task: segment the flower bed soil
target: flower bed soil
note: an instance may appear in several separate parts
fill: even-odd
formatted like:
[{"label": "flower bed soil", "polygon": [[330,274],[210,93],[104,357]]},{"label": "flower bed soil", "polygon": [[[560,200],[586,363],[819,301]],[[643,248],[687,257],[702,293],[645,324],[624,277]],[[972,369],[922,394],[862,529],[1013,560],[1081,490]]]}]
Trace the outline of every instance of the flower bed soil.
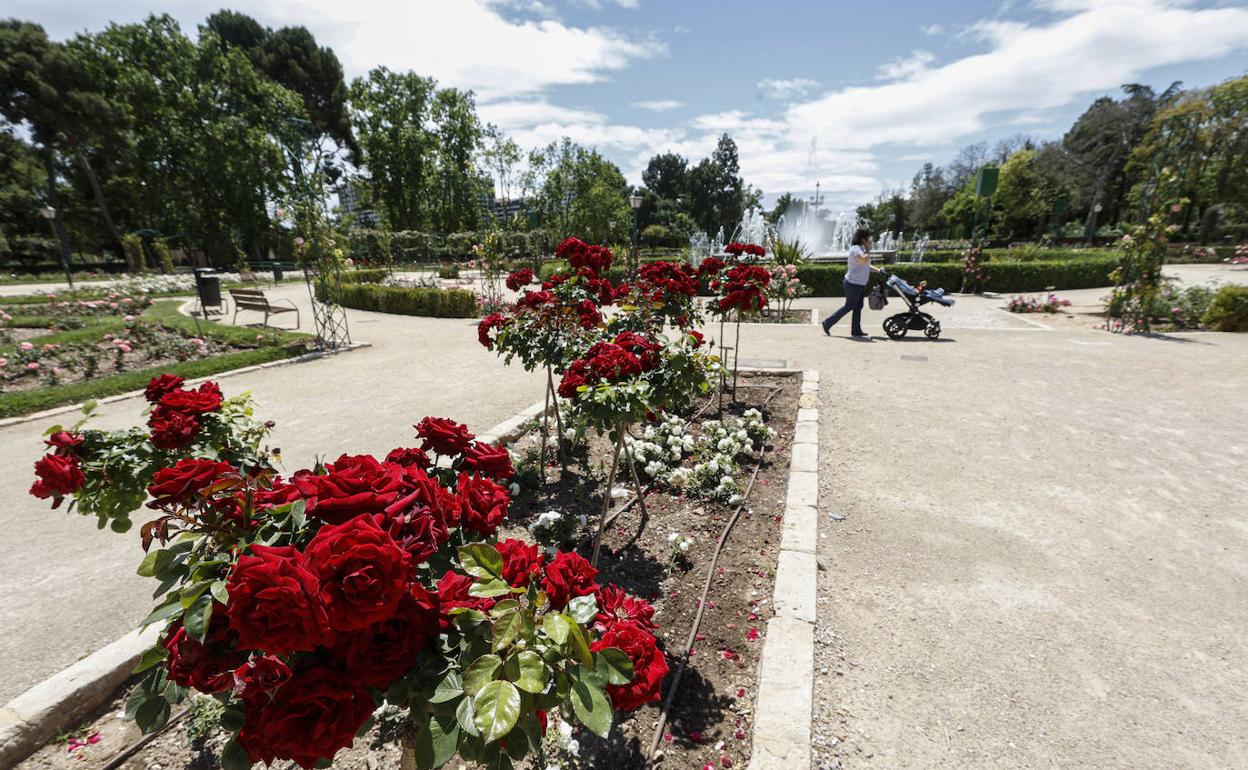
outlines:
[{"label": "flower bed soil", "polygon": [[791,308],[781,314],[769,308],[763,310],[760,318],[751,318],[748,322],[771,324],[811,324],[813,310],[808,308]]},{"label": "flower bed soil", "polygon": [[[742,373],[736,405],[725,398],[724,416],[737,416],[750,407],[760,408],[774,433],[749,497],[720,554],[692,656],[683,675],[656,756],[657,766],[670,768],[745,767],[751,755],[753,708],[757,691],[758,667],[769,617],[801,377],[770,373]],[[652,602],[670,669],[662,694],[666,699],[692,626],[715,544],[736,508],[725,502],[674,495],[664,490],[650,490],[646,496],[646,520],[635,503],[614,521],[604,536],[599,582],[615,582],[627,591]],[[498,535],[532,539],[526,527],[538,513],[554,508],[586,513],[590,522],[576,549],[589,558],[611,446],[604,437],[591,437],[584,469],[575,461],[561,479],[557,462],[550,462],[547,489],[522,492],[513,503],[509,520]],[[134,723],[122,720],[125,687],[108,706],[19,765],[19,770],[100,770],[141,735]],[[582,746],[572,768],[642,769],[663,704],[662,700],[620,717],[607,741],[580,730],[575,736]],[[193,746],[184,717],[118,766],[116,770],[215,770],[225,737],[219,730]],[[380,743],[375,727],[352,748],[340,752],[332,767],[359,770],[399,767],[397,743]],[[687,560],[668,574],[669,532],[677,532],[695,539]],[[532,433],[512,447],[517,458],[538,441]],[[757,462],[744,461],[738,479],[744,489]],[[537,756],[517,766],[541,770],[546,762]],[[99,739],[70,751],[70,738],[85,742],[97,734]],[[714,399],[701,419],[717,419]],[[467,767],[456,759],[443,766],[451,770]],[[628,500],[617,498],[613,510]]]}]

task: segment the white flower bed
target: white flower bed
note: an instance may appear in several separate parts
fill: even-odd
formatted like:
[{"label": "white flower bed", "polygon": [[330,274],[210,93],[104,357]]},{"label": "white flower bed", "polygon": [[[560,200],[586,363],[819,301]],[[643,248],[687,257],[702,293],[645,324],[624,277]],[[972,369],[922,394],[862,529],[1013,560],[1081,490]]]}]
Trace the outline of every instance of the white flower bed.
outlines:
[{"label": "white flower bed", "polygon": [[[773,431],[764,424],[761,411],[750,408],[739,418],[731,418],[727,421],[710,420],[703,422],[701,435],[696,437],[689,433],[687,421],[677,415],[666,415],[659,421],[646,427],[640,439],[625,437],[638,473],[649,479],[693,495],[737,502],[740,490],[737,479],[742,459],[756,455]],[[686,457],[690,458],[692,464],[685,464]]]}]

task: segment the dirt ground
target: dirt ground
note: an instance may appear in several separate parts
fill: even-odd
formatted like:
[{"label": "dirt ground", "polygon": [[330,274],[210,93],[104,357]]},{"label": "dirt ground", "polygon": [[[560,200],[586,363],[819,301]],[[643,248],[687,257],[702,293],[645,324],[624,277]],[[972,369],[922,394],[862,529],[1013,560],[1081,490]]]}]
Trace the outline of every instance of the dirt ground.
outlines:
[{"label": "dirt ground", "polygon": [[[820,574],[816,659],[815,768],[896,768],[969,767],[1223,768],[1248,766],[1248,507],[1248,439],[1248,335],[1204,333],[1146,338],[1111,335],[1075,318],[1036,318],[1048,328],[999,327],[987,298],[959,298],[959,306],[942,312],[947,335],[939,343],[748,338],[746,345],[787,350],[790,362],[822,370]],[[879,316],[863,323],[878,330]]]}]

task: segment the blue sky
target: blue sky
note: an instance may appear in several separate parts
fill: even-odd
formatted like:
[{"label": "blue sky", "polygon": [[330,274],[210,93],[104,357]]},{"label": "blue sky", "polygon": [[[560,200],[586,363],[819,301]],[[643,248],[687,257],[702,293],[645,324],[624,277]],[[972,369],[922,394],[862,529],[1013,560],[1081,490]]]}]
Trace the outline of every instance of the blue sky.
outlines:
[{"label": "blue sky", "polygon": [[[1248,72],[1248,5],[1214,0],[1020,0],[965,2],[791,0],[694,2],[659,0],[238,0],[227,5],[272,25],[303,24],[338,52],[350,77],[379,64],[433,75],[443,83],[475,89],[483,116],[509,132],[527,148],[567,135],[610,156],[635,182],[649,155],[671,149],[696,159],[708,153],[723,130],[737,138],[745,178],[772,196],[785,191],[808,193],[818,178],[831,206],[846,209],[910,178],[924,159],[943,164],[964,144],[1023,132],[1042,139],[1059,137],[1091,100],[1126,83],[1206,85]],[[0,0],[0,14],[39,21],[58,37],[159,11],[174,14],[188,31],[224,2],[213,0]]]}]

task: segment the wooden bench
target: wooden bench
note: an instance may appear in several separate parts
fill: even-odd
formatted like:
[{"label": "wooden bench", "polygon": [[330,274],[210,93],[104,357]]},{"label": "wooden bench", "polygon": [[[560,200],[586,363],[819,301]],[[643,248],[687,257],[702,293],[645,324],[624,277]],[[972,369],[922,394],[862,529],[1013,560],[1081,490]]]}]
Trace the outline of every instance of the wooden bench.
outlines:
[{"label": "wooden bench", "polygon": [[299,310],[290,299],[286,299],[277,301],[289,303],[289,306],[281,305],[276,305],[266,296],[262,290],[254,289],[229,289],[230,294],[235,306],[235,310],[232,323],[236,325],[238,312],[242,310],[250,310],[264,313],[263,326],[267,327],[269,316],[289,312],[296,312],[296,329],[300,328],[300,319]]}]

